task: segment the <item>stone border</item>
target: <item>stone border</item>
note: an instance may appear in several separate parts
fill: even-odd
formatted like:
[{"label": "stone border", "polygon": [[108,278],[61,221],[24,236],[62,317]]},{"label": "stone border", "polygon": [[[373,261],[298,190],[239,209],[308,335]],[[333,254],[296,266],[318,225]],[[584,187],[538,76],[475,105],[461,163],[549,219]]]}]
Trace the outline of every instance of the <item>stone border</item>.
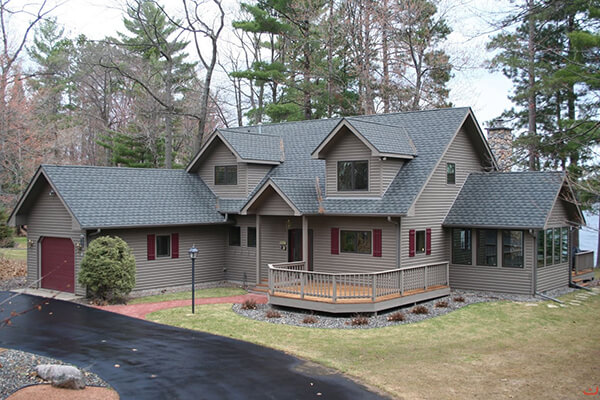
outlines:
[{"label": "stone border", "polygon": [[[234,304],[232,308],[234,312],[247,318],[270,323],[322,329],[369,329],[413,323],[443,315],[471,304],[504,300],[520,302],[538,302],[547,300],[540,297],[492,292],[453,290],[450,295],[417,304],[427,308],[428,314],[411,314],[414,305],[405,306],[381,312],[376,315],[362,314],[368,318],[368,325],[352,325],[352,321],[358,315],[336,315],[265,305],[257,305],[256,310],[243,310],[241,304]],[[557,297],[575,290],[571,288],[562,288],[543,293],[548,297]],[[388,317],[395,312],[403,312],[405,320],[400,322],[388,321]],[[281,315],[277,318],[267,318],[266,313],[270,310],[276,311]],[[315,323],[304,323],[303,320],[308,316],[312,316],[318,321]],[[441,302],[447,302],[447,307],[435,306]],[[457,301],[457,297],[463,297],[464,301]]]}]

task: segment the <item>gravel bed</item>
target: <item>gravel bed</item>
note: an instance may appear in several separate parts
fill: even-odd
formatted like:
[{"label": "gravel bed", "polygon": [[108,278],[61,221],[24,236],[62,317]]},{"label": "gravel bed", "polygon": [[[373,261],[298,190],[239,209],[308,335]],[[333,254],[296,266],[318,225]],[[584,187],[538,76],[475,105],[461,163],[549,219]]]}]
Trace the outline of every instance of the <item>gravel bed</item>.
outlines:
[{"label": "gravel bed", "polygon": [[[377,328],[417,322],[430,318],[443,315],[471,304],[477,303],[503,300],[521,302],[528,302],[545,301],[540,297],[533,297],[525,295],[520,295],[480,291],[471,291],[453,290],[450,295],[417,304],[427,308],[428,314],[415,314],[410,311],[414,308],[413,304],[402,307],[381,312],[377,315],[361,314],[368,318],[368,324],[362,325],[352,325],[352,321],[360,315],[355,314],[335,316],[331,314],[313,312],[309,311],[279,307],[273,307],[269,305],[257,305],[255,310],[243,310],[241,304],[233,304],[233,311],[248,318],[278,324],[283,324],[314,328],[337,329],[364,329]],[[574,291],[570,288],[562,288],[543,293],[547,296],[556,297]],[[404,316],[404,321],[388,321],[388,316],[400,311]],[[276,311],[281,316],[276,318],[267,318],[266,313],[270,310]],[[312,316],[317,322],[305,324],[304,319],[308,316]],[[440,307],[440,302],[446,302],[448,307]],[[460,297],[465,301],[458,301]]]},{"label": "gravel bed", "polygon": [[[6,398],[16,391],[24,387],[37,384],[48,383],[37,376],[35,371],[35,367],[40,364],[51,364],[72,365],[58,360],[30,353],[9,349],[0,349],[0,400],[2,400]],[[85,368],[77,367],[82,370],[85,380],[87,386],[97,386],[110,388],[110,386],[96,375],[85,370]]]},{"label": "gravel bed", "polygon": [[0,291],[6,291],[20,288],[24,288],[27,286],[26,282],[26,278],[27,277],[23,276],[22,277],[18,277],[10,279],[0,281]]}]

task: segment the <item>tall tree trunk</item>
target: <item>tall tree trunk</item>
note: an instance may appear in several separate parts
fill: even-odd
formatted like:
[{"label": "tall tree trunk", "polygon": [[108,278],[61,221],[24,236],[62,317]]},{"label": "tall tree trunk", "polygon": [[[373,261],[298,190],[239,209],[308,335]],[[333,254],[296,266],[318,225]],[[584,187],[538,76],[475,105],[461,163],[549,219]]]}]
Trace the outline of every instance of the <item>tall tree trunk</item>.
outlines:
[{"label": "tall tree trunk", "polygon": [[334,6],[334,0],[329,0],[329,9],[328,32],[328,49],[327,62],[328,66],[327,89],[328,94],[327,99],[327,114],[330,119],[333,114],[333,50],[333,30],[334,20],[333,16]]},{"label": "tall tree trunk", "polygon": [[303,64],[303,81],[304,85],[303,89],[304,93],[304,119],[308,120],[312,119],[312,107],[311,94],[310,83],[311,69],[310,38],[310,31],[309,33],[310,26],[308,21],[304,21],[302,27],[304,39],[303,50],[304,61]]},{"label": "tall tree trunk", "polygon": [[167,66],[167,74],[165,82],[166,101],[167,107],[165,118],[165,168],[170,169],[172,168],[172,160],[173,146],[172,148],[173,132],[172,120],[173,114],[173,107],[172,82],[173,78],[172,73],[173,66],[169,59]]},{"label": "tall tree trunk", "polygon": [[534,141],[537,134],[536,125],[536,104],[535,81],[535,36],[536,32],[535,28],[534,11],[534,7],[533,0],[527,0],[528,14],[528,136],[530,141],[529,150],[529,157],[528,164],[529,170],[536,170],[536,145]]},{"label": "tall tree trunk", "polygon": [[388,18],[389,14],[388,9],[388,0],[383,0],[382,11],[380,16],[382,19],[382,63],[383,73],[382,96],[385,114],[390,112],[390,92],[389,94],[390,87],[389,66],[388,29]]}]

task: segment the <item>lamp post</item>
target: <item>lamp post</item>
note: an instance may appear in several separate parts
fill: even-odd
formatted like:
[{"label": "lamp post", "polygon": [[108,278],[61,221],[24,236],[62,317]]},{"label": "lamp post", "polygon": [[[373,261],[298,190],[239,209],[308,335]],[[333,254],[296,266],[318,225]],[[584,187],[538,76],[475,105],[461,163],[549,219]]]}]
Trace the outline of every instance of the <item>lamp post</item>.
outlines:
[{"label": "lamp post", "polygon": [[195,260],[197,256],[198,250],[195,246],[194,244],[189,250],[189,256],[191,260],[192,266],[192,314],[196,313],[195,312]]}]

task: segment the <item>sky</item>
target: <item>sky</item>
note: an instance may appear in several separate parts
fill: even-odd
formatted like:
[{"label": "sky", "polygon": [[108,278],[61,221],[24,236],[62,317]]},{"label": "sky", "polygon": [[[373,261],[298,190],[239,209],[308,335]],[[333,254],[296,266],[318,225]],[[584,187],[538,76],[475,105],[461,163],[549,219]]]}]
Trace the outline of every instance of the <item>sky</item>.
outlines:
[{"label": "sky", "polygon": [[[487,122],[498,116],[511,105],[509,98],[512,83],[499,72],[491,72],[484,65],[493,55],[485,50],[485,45],[490,36],[490,29],[486,21],[498,17],[507,6],[506,0],[441,0],[439,8],[454,31],[449,37],[446,49],[453,58],[456,65],[465,65],[454,71],[454,76],[450,82],[450,100],[454,106],[471,106],[482,128],[487,127]],[[54,4],[60,4],[52,13],[65,28],[66,35],[73,37],[83,33],[90,39],[100,39],[124,30],[122,23],[122,1],[116,0],[54,0]],[[239,7],[239,0],[223,0],[230,22]],[[166,7],[174,10],[180,5],[180,0],[162,0]],[[215,81],[217,85],[226,85],[227,81],[223,73],[217,73]],[[227,46],[228,36],[224,35],[223,46]]]}]

